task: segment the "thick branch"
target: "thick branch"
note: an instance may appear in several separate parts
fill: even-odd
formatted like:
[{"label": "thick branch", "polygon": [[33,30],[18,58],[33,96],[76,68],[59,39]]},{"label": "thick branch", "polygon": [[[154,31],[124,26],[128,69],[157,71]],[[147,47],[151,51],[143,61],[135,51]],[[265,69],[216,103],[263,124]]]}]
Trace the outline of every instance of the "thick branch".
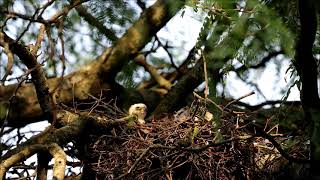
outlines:
[{"label": "thick branch", "polygon": [[36,153],[36,152],[44,149],[45,147],[45,146],[40,144],[36,144],[34,145],[28,146],[22,149],[18,152],[14,154],[13,154],[5,159],[6,160],[1,161],[0,168],[0,179],[3,179],[5,176],[6,171],[12,166],[15,164],[24,160]]},{"label": "thick branch", "polygon": [[120,72],[124,65],[126,65],[130,59],[135,57],[139,52],[150,40],[178,11],[182,6],[184,1],[180,0],[177,1],[173,0],[158,0],[154,5],[146,9],[143,13],[139,20],[134,23],[132,27],[128,29],[124,36],[120,39],[116,43],[112,50],[111,55],[103,59],[101,70],[101,74],[103,78],[109,81],[114,81],[115,78],[118,72]]},{"label": "thick branch", "polygon": [[168,113],[172,112],[176,110],[185,104],[186,97],[191,93],[192,93],[195,88],[199,86],[199,85],[203,80],[203,68],[202,61],[198,61],[194,68],[190,70],[187,74],[180,79],[178,83],[174,86],[173,87],[166,96],[160,103],[157,107],[154,112],[155,116],[163,113]]},{"label": "thick branch", "polygon": [[1,157],[1,163],[5,162],[7,158],[8,159],[14,155],[24,151],[30,147],[30,146],[40,144],[42,145],[56,143],[60,145],[64,145],[72,140],[75,140],[88,128],[93,121],[91,118],[81,116],[81,117],[77,118],[74,122],[59,129],[56,129],[52,127],[47,128],[45,131],[33,137],[27,141],[21,144],[16,148],[7,152],[4,156]]},{"label": "thick branch", "polygon": [[[101,90],[108,91],[109,98],[116,98],[114,97],[120,95],[119,86],[109,82],[114,80],[115,76],[128,61],[130,57],[135,57],[141,48],[143,48],[156,33],[160,29],[165,25],[168,21],[182,6],[182,1],[173,1],[159,0],[154,5],[147,9],[145,11],[141,17],[127,32],[116,44],[113,48],[108,48],[98,57],[96,61],[82,68],[75,72],[65,76],[63,80],[59,79],[52,79],[48,80],[48,86],[52,91],[58,87],[60,87],[54,92],[53,97],[57,97],[57,101],[66,104],[71,104],[76,101],[81,101],[88,100],[89,98],[88,94],[95,95],[100,94]],[[39,107],[32,85],[27,84],[19,88],[15,97],[13,106],[16,107],[15,113],[10,113],[8,120],[9,125],[20,127],[26,124],[43,120],[41,110]],[[12,95],[14,94],[18,84],[4,87],[0,85],[0,101],[5,103],[0,104],[0,105],[5,111],[8,107],[7,103]],[[147,93],[142,96],[147,97],[149,93]],[[58,18],[60,13],[53,18]],[[30,54],[26,53],[27,57]],[[104,80],[111,80],[107,82]]]},{"label": "thick branch", "polygon": [[[23,143],[19,145],[15,148],[9,151],[3,156],[1,157],[0,166],[0,178],[4,176],[7,170],[13,165],[26,159],[30,157],[34,154],[39,152],[43,152],[47,150],[54,156],[55,160],[55,165],[61,166],[65,165],[64,158],[62,157],[64,153],[63,150],[56,147],[57,145],[52,146],[52,144],[57,144],[62,146],[73,140],[77,140],[82,133],[87,132],[91,128],[91,124],[94,120],[91,118],[80,116],[70,124],[63,127],[59,129],[56,129],[52,127],[47,128],[45,131],[35,136]],[[61,175],[61,167],[56,167],[56,173],[57,177],[61,177],[57,179],[63,179],[63,177]]]},{"label": "thick branch", "polygon": [[54,143],[48,147],[48,149],[50,153],[53,157],[54,158],[53,175],[53,179],[59,180],[63,180],[65,175],[66,159],[66,154],[64,151],[58,144]]},{"label": "thick branch", "polygon": [[31,53],[24,45],[20,43],[15,41],[8,36],[4,33],[0,32],[0,38],[3,38],[4,41],[9,44],[9,47],[12,52],[17,55],[20,59],[27,67],[30,71],[32,69],[31,73],[32,79],[32,81],[35,87],[37,95],[37,98],[39,102],[41,109],[45,118],[49,120],[49,121],[52,120],[52,115],[50,99],[49,90],[46,80],[45,74],[43,69],[41,65],[37,62],[36,56]]},{"label": "thick branch", "polygon": [[[14,111],[10,111],[8,118],[8,126],[18,127],[22,127],[29,123],[36,122],[44,120],[41,109],[39,105],[36,93],[33,84],[27,83],[19,87],[19,84],[15,84],[6,86],[0,86],[0,104],[0,108],[6,112],[9,107],[9,102],[11,97],[14,96],[11,107],[15,107]],[[94,72],[97,67],[95,62],[91,64],[83,67],[76,72],[64,77],[63,81],[59,78],[54,78],[47,80],[49,91],[53,91],[56,87],[60,87],[54,92],[53,97],[57,97],[57,102],[68,104],[72,103],[73,99],[77,101],[80,100],[88,99],[88,93],[95,94],[101,90],[96,87],[100,87],[99,86],[99,82],[95,73]],[[97,88],[96,90],[91,88],[93,86]],[[0,117],[1,119],[4,117]]]}]

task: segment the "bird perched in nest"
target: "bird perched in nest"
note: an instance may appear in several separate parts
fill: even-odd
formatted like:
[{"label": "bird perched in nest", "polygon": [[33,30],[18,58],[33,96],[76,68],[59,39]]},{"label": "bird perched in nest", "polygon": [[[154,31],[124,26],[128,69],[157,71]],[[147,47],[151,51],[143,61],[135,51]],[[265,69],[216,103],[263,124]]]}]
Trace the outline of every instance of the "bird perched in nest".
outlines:
[{"label": "bird perched in nest", "polygon": [[136,117],[139,124],[145,124],[145,122],[144,118],[146,117],[147,111],[147,107],[146,105],[142,103],[137,103],[139,104],[135,104],[131,105],[128,111],[128,112],[130,116],[134,116]]}]

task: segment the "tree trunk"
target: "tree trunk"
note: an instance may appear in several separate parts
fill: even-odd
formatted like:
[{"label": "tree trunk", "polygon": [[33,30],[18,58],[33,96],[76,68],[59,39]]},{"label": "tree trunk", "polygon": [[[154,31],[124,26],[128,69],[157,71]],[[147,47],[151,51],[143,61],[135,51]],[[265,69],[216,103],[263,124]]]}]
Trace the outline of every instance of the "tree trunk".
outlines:
[{"label": "tree trunk", "polygon": [[296,47],[295,67],[296,67],[302,83],[302,87],[300,95],[305,114],[305,121],[309,124],[311,124],[311,128],[312,132],[310,135],[311,143],[311,173],[312,177],[316,178],[320,178],[320,172],[319,170],[320,164],[320,102],[318,93],[317,76],[317,65],[315,60],[313,56],[313,52],[312,50],[317,30],[317,24],[316,5],[313,0],[299,0],[299,5],[300,21],[301,25],[299,37]]}]

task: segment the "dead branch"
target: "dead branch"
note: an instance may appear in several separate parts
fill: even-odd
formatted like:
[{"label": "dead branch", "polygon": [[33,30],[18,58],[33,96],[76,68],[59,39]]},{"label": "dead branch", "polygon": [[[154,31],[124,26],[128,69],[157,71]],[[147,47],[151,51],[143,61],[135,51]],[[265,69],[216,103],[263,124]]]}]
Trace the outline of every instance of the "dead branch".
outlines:
[{"label": "dead branch", "polygon": [[198,93],[193,92],[193,95],[197,98],[203,101],[207,101],[214,105],[214,106],[222,112],[224,112],[224,108],[221,108],[218,104],[211,100],[212,99],[206,98],[206,99],[197,94]]},{"label": "dead branch", "polygon": [[251,92],[247,94],[236,99],[231,101],[227,104],[225,105],[223,109],[225,109],[231,105],[232,104],[241,100],[242,99],[252,95],[256,93],[253,92]]}]

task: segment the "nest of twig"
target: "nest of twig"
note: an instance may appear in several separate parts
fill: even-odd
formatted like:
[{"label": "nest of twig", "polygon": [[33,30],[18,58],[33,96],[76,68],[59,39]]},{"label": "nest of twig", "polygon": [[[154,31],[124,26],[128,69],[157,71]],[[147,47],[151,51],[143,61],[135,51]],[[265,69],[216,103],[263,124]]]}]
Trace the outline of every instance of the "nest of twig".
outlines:
[{"label": "nest of twig", "polygon": [[[182,109],[174,114],[160,119],[152,119],[147,123],[143,125],[127,126],[119,126],[114,128],[106,134],[98,137],[93,136],[94,141],[90,147],[91,156],[93,160],[92,169],[107,179],[229,179],[234,178],[239,179],[265,178],[283,175],[283,168],[289,164],[289,161],[282,157],[278,150],[269,141],[262,137],[258,137],[252,132],[246,128],[246,122],[241,120],[249,117],[244,113],[236,113],[225,115],[221,114],[211,119],[209,111],[202,105],[197,104],[190,107]],[[290,153],[297,155],[305,154],[307,149],[295,148],[291,148]],[[285,141],[289,139],[279,135],[274,139]]]}]

